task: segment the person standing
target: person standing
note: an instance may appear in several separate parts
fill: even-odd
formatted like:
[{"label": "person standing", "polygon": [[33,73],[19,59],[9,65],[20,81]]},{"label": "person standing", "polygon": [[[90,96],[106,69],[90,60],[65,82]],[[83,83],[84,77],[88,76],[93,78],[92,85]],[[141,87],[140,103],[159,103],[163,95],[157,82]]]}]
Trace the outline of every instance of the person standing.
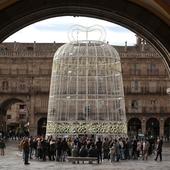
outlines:
[{"label": "person standing", "polygon": [[112,144],[112,145],[109,152],[111,162],[113,163],[115,160],[115,144]]},{"label": "person standing", "polygon": [[142,145],[142,146],[143,160],[147,160],[148,158],[148,153],[150,145],[148,141],[148,140],[145,139],[145,140]]},{"label": "person standing", "polygon": [[29,142],[28,138],[26,138],[23,143],[23,147],[24,157],[24,163],[25,165],[29,165],[31,163],[28,162],[29,154]]},{"label": "person standing", "polygon": [[65,137],[64,139],[63,137],[62,143],[61,141],[62,153],[62,161],[65,162],[68,150],[69,149],[68,144]]},{"label": "person standing", "polygon": [[157,143],[157,150],[156,148],[157,153],[156,156],[155,161],[157,161],[159,155],[160,157],[160,161],[162,161],[162,150],[163,140],[158,138]]},{"label": "person standing", "polygon": [[120,158],[120,145],[117,139],[115,139],[115,156],[116,162],[119,162]]},{"label": "person standing", "polygon": [[103,159],[108,159],[109,161],[109,154],[110,146],[108,138],[105,138],[103,144]]},{"label": "person standing", "polygon": [[4,156],[5,155],[5,151],[4,151],[6,146],[4,140],[2,139],[0,139],[0,144],[1,156]]},{"label": "person standing", "polygon": [[61,138],[59,138],[57,139],[56,148],[56,161],[62,161],[62,142]]},{"label": "person standing", "polygon": [[100,138],[98,138],[98,142],[97,140],[96,145],[98,156],[97,155],[98,160],[98,164],[99,164],[101,160],[102,163],[102,142]]}]

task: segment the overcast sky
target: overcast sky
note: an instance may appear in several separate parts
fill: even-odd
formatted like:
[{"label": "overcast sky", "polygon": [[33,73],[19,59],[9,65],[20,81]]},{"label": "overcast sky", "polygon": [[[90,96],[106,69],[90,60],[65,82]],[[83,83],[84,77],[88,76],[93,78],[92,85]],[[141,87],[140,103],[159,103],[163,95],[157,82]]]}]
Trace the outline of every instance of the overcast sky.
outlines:
[{"label": "overcast sky", "polygon": [[[106,33],[106,37],[105,40],[114,45],[124,45],[126,40],[128,45],[134,45],[136,41],[136,38],[134,33],[125,28],[107,21],[92,18],[82,17],[76,17],[69,16],[65,17],[58,17],[45,20],[36,23],[26,27],[22,29],[6,39],[5,42],[32,42],[36,41],[37,43],[40,42],[59,42],[66,43],[70,41],[68,38],[68,33],[71,27],[76,24],[81,25],[86,27],[90,27],[95,25],[99,25],[103,27],[104,28]],[[89,38],[87,39],[91,39],[98,40],[98,37],[100,37],[100,33],[96,31],[93,31],[89,33]],[[78,40],[79,39],[84,39],[84,35],[83,31],[82,33],[77,33]]]}]

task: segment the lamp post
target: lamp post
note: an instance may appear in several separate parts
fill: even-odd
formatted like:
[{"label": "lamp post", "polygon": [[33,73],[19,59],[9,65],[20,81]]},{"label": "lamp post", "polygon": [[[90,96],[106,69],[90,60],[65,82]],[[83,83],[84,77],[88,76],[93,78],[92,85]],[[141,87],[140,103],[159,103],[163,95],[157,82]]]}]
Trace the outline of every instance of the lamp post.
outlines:
[{"label": "lamp post", "polygon": [[[169,131],[170,123],[169,121],[169,125],[167,129],[169,129],[165,132],[167,133],[163,135],[166,135],[168,141],[169,141],[170,129]],[[166,93],[170,96],[170,87],[166,89]],[[169,111],[168,109],[167,111]],[[165,128],[165,127],[164,126],[164,128]]]},{"label": "lamp post", "polygon": [[[27,133],[30,133],[29,132],[30,118],[30,97],[28,94],[26,102],[26,117],[25,121],[26,119],[25,128],[27,129]],[[26,134],[28,135],[30,134]]]},{"label": "lamp post", "polygon": [[170,88],[167,88],[166,91],[167,94],[170,95]]}]

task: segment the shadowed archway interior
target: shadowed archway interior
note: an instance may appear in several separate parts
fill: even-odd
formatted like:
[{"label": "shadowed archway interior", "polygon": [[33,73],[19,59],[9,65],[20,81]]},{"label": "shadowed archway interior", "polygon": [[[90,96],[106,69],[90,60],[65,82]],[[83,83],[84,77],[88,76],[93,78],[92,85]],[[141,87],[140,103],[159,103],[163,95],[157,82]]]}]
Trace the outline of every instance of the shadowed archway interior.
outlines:
[{"label": "shadowed archway interior", "polygon": [[159,129],[160,125],[158,119],[154,118],[151,118],[147,120],[146,124],[146,128],[148,137],[154,137],[155,138],[159,136]]}]

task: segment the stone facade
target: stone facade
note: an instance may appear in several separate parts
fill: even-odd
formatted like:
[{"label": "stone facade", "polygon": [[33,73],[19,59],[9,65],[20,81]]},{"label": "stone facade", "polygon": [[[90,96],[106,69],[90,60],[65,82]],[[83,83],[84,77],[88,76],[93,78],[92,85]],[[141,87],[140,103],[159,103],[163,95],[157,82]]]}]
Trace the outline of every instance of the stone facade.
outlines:
[{"label": "stone facade", "polygon": [[[129,134],[134,136],[138,133],[142,133],[150,135],[154,135],[169,136],[170,118],[170,106],[169,108],[170,97],[167,95],[166,90],[170,85],[168,72],[161,56],[150,45],[143,41],[142,43],[139,38],[135,46],[114,46],[117,50],[121,58],[124,86],[126,110]],[[4,43],[0,44],[0,89],[1,117],[0,121],[1,129],[5,130],[5,117],[7,109],[13,103],[22,102],[27,105],[30,130],[31,134],[37,134],[38,123],[41,118],[46,118],[47,116],[50,81],[52,65],[52,61],[55,51],[63,44],[51,43],[15,43]]]}]

